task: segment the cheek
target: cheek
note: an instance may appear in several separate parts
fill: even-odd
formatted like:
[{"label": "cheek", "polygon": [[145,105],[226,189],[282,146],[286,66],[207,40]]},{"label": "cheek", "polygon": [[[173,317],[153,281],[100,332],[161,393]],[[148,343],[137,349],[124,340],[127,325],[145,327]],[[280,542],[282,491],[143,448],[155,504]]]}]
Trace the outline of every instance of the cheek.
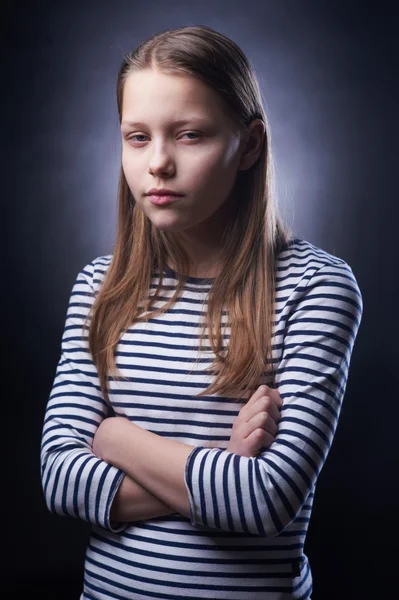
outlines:
[{"label": "cheek", "polygon": [[124,174],[129,187],[134,194],[133,190],[139,181],[140,183],[139,174],[139,169],[137,165],[137,161],[134,161],[128,158],[122,156],[121,162]]},{"label": "cheek", "polygon": [[220,152],[208,152],[205,156],[196,157],[196,159],[190,166],[192,180],[194,184],[198,184],[198,188],[206,188],[215,184],[216,182],[224,180],[229,171],[229,162],[224,154]]},{"label": "cheek", "polygon": [[123,169],[126,175],[129,175],[130,171],[131,172],[133,164],[133,161],[130,159],[129,158],[127,154],[122,153],[121,162]]},{"label": "cheek", "polygon": [[193,173],[192,182],[196,190],[204,192],[209,199],[226,195],[229,191],[234,181],[236,169],[235,165],[224,155],[219,154],[216,156],[208,157],[201,163],[196,165],[192,172]]}]

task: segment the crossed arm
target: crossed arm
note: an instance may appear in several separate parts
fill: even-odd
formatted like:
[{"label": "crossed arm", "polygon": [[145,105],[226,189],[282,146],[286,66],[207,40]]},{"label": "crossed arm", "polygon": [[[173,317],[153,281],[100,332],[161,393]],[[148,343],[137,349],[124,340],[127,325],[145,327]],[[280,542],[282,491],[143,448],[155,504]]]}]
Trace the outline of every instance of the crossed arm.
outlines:
[{"label": "crossed arm", "polygon": [[[298,286],[290,296],[291,308],[287,314],[284,329],[284,347],[275,382],[284,395],[284,413],[275,442],[255,460],[240,455],[234,450],[229,453],[216,448],[195,448],[190,461],[192,447],[149,432],[120,417],[106,417],[108,411],[100,390],[97,372],[81,335],[83,319],[91,305],[92,287],[85,270],[79,275],[72,291],[62,343],[62,350],[44,418],[41,447],[41,478],[47,505],[52,513],[79,518],[112,531],[119,529],[130,521],[151,518],[153,508],[157,515],[178,512],[189,517],[188,497],[194,508],[193,523],[227,531],[248,531],[256,535],[277,535],[295,518],[313,487],[331,446],[345,390],[351,354],[362,314],[362,296],[351,270],[343,264],[322,266],[310,278],[306,286]],[[118,501],[125,511],[132,509],[131,517],[114,526],[110,522],[110,506],[114,501],[113,520],[118,513]],[[201,500],[206,490],[206,503]]]},{"label": "crossed arm", "polygon": [[176,511],[171,508],[126,474],[121,483],[112,504],[110,514],[111,523],[140,521],[150,519],[175,513]]},{"label": "crossed arm", "polygon": [[123,470],[126,474],[115,496],[111,509],[111,521],[138,521],[177,512],[190,518],[188,494],[184,480],[184,469],[188,455],[196,447],[168,439],[148,431],[121,417],[111,417],[102,421],[94,437],[93,452],[97,457],[114,466]]},{"label": "crossed arm", "polygon": [[[125,475],[112,502],[109,519],[114,522],[127,522],[144,520],[177,512],[191,518],[189,501],[184,474],[188,457],[195,446],[173,441],[148,431],[121,417],[110,417],[101,422],[94,436],[92,450],[97,457],[123,471]],[[248,456],[260,452],[261,447],[269,446],[276,434],[282,400],[278,391],[261,385],[236,417],[232,434],[227,451]],[[261,397],[268,392],[269,399]]]}]

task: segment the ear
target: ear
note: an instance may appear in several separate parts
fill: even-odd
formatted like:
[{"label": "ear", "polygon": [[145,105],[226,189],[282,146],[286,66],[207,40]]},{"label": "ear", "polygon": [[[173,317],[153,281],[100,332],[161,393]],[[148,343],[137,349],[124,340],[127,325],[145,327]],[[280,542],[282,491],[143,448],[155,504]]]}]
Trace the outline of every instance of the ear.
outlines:
[{"label": "ear", "polygon": [[262,150],[264,142],[266,131],[264,122],[260,119],[254,119],[249,125],[243,136],[242,142],[243,148],[240,162],[238,170],[248,170],[256,162]]}]

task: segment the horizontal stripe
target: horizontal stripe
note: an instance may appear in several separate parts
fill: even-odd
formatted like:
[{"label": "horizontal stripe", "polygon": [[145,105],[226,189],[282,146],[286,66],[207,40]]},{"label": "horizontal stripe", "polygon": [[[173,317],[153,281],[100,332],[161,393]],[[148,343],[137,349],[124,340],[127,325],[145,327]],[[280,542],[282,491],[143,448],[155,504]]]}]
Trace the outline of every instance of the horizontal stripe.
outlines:
[{"label": "horizontal stripe", "polygon": [[[175,272],[165,269],[163,287],[146,323],[137,323],[124,331],[115,352],[117,367],[127,380],[109,379],[113,412],[154,433],[195,446],[187,460],[184,476],[190,503],[190,519],[177,513],[136,523],[110,523],[110,507],[125,473],[97,458],[91,451],[95,431],[109,412],[101,392],[97,370],[88,351],[88,334],[82,327],[110,265],[112,255],[97,257],[80,271],[71,290],[59,358],[44,417],[41,446],[42,486],[48,509],[55,514],[82,519],[93,525],[87,546],[81,600],[120,598],[202,599],[257,600],[262,592],[270,600],[311,598],[313,573],[304,549],[317,479],[332,445],[347,384],[351,356],[362,317],[363,305],[361,293],[352,270],[344,260],[296,237],[279,254],[276,266],[276,297],[272,343],[272,360],[277,372],[275,384],[283,400],[277,435],[272,445],[255,458],[240,456],[226,451],[235,419],[241,407],[233,398],[216,395],[194,398],[214,380],[205,372],[214,357],[209,344],[198,358],[199,335],[206,310],[211,281],[189,277],[182,296],[169,311],[153,319],[151,313],[170,299],[176,288]],[[224,348],[228,347],[230,331],[225,310],[222,314]],[[155,293],[160,275],[154,272],[149,293]]]}]

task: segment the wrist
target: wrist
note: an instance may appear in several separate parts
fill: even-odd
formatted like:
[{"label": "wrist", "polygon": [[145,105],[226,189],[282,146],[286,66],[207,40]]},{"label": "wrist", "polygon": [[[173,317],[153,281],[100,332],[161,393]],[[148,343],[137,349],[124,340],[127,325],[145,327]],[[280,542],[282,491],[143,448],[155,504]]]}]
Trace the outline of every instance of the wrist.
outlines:
[{"label": "wrist", "polygon": [[93,452],[100,458],[109,464],[111,464],[117,468],[121,468],[121,466],[118,462],[118,458],[121,454],[121,447],[123,445],[125,438],[127,426],[131,425],[127,419],[123,417],[109,417],[104,419],[97,430],[93,442]]},{"label": "wrist", "polygon": [[112,417],[112,421],[109,425],[109,438],[108,457],[111,464],[120,469],[125,470],[126,463],[123,459],[128,456],[130,446],[132,437],[132,431],[134,424],[124,417]]}]

